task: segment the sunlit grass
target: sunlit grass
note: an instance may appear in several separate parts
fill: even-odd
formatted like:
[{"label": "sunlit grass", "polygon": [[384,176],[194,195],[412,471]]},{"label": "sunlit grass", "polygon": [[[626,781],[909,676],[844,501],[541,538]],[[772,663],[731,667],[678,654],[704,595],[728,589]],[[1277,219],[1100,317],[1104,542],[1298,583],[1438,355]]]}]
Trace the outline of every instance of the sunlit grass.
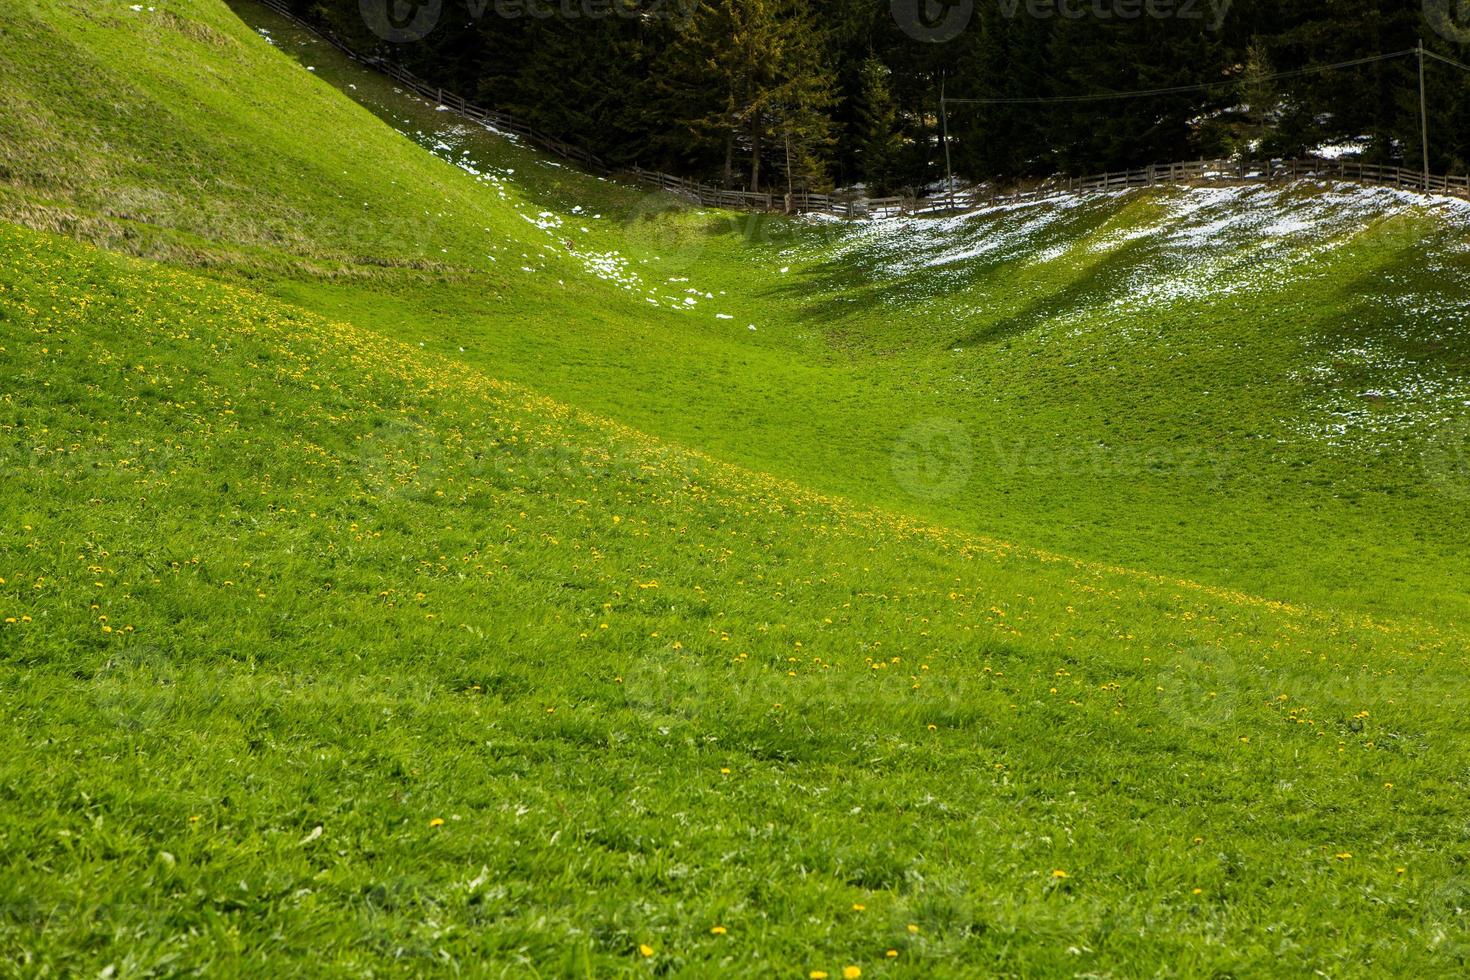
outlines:
[{"label": "sunlit grass", "polygon": [[903,976],[1026,974],[1462,973],[1467,872],[1454,847],[1464,791],[1465,492],[1462,385],[1466,250],[1456,214],[1311,188],[1215,202],[1183,192],[1127,195],[906,227],[819,225],[681,209],[630,184],[588,178],[484,132],[439,147],[451,121],[242,3],[281,48],[275,51],[216,0],[184,0],[153,11],[67,1],[18,5],[0,50],[0,260],[0,750],[0,961],[7,973],[468,973]]},{"label": "sunlit grass", "polygon": [[[1202,586],[1079,562],[863,510],[670,446],[377,336],[177,273],[138,267],[32,233],[4,232],[4,369],[20,382],[4,401],[3,605],[5,943],[17,972],[94,970],[109,965],[276,969],[302,956],[344,967],[499,961],[628,970],[641,960],[751,974],[857,962],[903,975],[1166,961],[1189,973],[1278,961],[1302,966],[1458,963],[1460,921],[1444,891],[1459,870],[1439,838],[1459,795],[1463,637],[1419,625],[1330,616]],[[1354,931],[1323,932],[1323,910],[1348,901]]]}]

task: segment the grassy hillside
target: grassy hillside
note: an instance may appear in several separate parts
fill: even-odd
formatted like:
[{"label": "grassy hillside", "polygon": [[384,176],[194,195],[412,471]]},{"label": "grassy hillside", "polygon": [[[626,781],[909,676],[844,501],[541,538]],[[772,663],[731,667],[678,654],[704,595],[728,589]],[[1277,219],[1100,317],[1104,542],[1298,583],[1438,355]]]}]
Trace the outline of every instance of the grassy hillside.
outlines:
[{"label": "grassy hillside", "polygon": [[[37,227],[78,231],[93,240],[243,278],[286,300],[415,343],[659,435],[810,486],[956,527],[1280,598],[1395,615],[1465,616],[1466,435],[1464,210],[1385,193],[1312,190],[1153,192],[1005,209],[962,219],[849,228],[681,210],[668,198],[611,181],[589,179],[412,98],[245,0],[239,12],[270,35],[270,44],[215,0],[192,0],[156,12],[65,3],[33,7],[8,27],[0,78],[20,139],[7,147],[0,213]],[[56,52],[87,70],[56,74]]]},{"label": "grassy hillside", "polygon": [[0,769],[0,941],[11,973],[283,971],[308,964],[400,972],[534,963],[541,973],[675,971],[768,975],[859,965],[880,976],[1091,970],[1445,969],[1464,954],[1460,859],[1442,846],[1462,794],[1464,634],[1322,615],[1176,581],[1099,567],[853,508],[605,423],[448,361],[247,293],[11,228],[3,232],[0,305],[7,391],[0,426],[9,479],[0,517],[4,725]]},{"label": "grassy hillside", "polygon": [[295,972],[801,976],[859,966],[866,976],[1464,972],[1470,872],[1454,844],[1463,823],[1470,406],[1464,336],[1470,267],[1463,205],[1336,187],[1156,191],[1003,207],[962,218],[849,225],[717,214],[574,171],[402,94],[257,6],[188,0],[149,5],[13,2],[0,34],[0,463],[0,966],[12,975]]}]

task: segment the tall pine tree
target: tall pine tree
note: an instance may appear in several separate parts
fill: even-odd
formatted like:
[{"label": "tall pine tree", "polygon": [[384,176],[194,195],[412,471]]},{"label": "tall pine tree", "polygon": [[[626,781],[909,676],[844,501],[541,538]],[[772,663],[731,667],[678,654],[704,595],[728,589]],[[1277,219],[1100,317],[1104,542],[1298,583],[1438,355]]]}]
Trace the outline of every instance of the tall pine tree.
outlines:
[{"label": "tall pine tree", "polygon": [[823,47],[823,35],[805,0],[700,0],[658,66],[662,90],[682,135],[723,154],[723,181],[734,184],[736,155],[745,157],[748,188],[762,190],[765,172],[773,158],[783,163],[788,146],[806,182],[818,183],[824,179],[825,151],[832,137],[829,112],[835,100],[835,80]]},{"label": "tall pine tree", "polygon": [[856,155],[865,181],[871,191],[882,194],[892,189],[899,152],[904,141],[898,127],[898,112],[888,82],[891,71],[879,60],[871,55],[862,63],[855,124]]}]

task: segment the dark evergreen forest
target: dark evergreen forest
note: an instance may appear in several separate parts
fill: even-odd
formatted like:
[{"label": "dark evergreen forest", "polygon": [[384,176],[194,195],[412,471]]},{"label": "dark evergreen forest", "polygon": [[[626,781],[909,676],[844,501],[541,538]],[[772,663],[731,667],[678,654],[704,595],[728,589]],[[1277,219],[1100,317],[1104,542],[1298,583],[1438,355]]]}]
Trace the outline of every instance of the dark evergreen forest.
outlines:
[{"label": "dark evergreen forest", "polygon": [[[954,172],[974,180],[1091,172],[1206,156],[1293,157],[1347,142],[1364,160],[1421,167],[1418,57],[1406,56],[1331,67],[1417,47],[1463,62],[1470,60],[1470,0],[894,0],[893,4],[867,0],[292,0],[301,14],[449,89],[583,144],[615,164],[637,164],[740,188],[866,184],[875,193],[923,187],[943,178],[941,95],[974,101],[947,105]],[[1470,158],[1470,73],[1431,58],[1425,67],[1432,169],[1463,173]],[[1122,99],[1114,95],[1160,89],[1184,90]]]}]

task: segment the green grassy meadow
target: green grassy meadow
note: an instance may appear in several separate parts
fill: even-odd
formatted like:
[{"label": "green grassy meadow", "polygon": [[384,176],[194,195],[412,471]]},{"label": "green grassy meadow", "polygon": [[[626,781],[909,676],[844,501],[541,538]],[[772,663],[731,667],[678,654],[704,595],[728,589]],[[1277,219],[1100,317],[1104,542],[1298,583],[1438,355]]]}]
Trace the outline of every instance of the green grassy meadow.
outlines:
[{"label": "green grassy meadow", "polygon": [[7,0],[0,32],[0,676],[0,973],[20,977],[94,975],[866,976],[1458,976],[1470,969],[1466,678],[1470,493],[1470,207],[1382,190],[1321,186],[1172,189],[1014,205],[956,218],[847,224],[704,211],[615,178],[592,177],[422,103],[253,3]]}]

